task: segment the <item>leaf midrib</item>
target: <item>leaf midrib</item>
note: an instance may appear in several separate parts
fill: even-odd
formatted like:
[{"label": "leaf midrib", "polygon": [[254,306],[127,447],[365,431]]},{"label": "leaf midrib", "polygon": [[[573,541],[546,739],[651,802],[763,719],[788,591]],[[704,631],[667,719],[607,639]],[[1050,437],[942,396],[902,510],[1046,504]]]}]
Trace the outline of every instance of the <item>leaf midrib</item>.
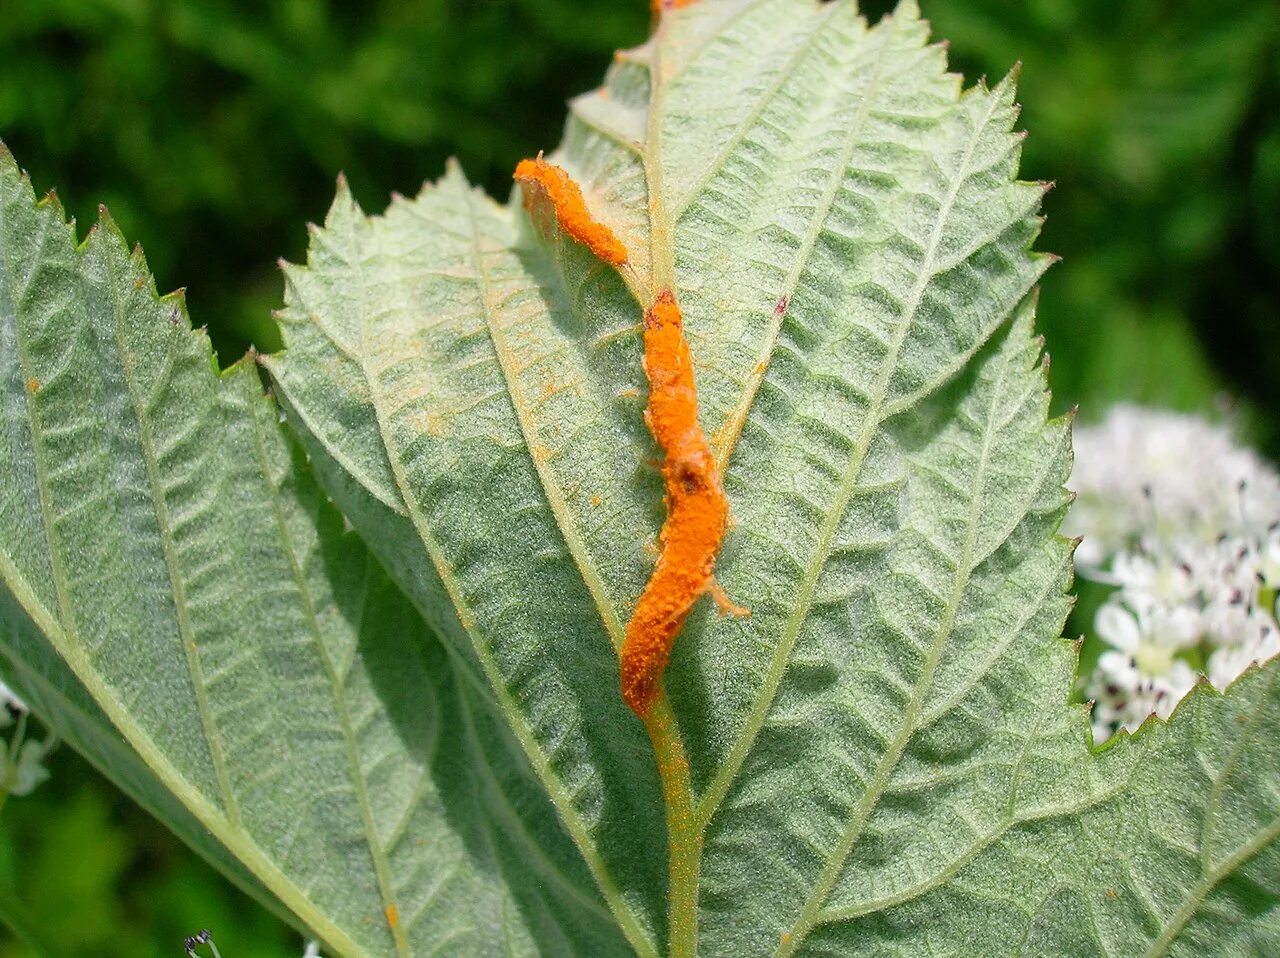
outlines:
[{"label": "leaf midrib", "polygon": [[1280,839],[1280,815],[1268,826],[1227,856],[1215,867],[1210,866],[1211,859],[1209,841],[1225,784],[1239,757],[1255,735],[1265,704],[1264,698],[1255,707],[1249,717],[1248,727],[1233,747],[1229,757],[1216,777],[1209,799],[1205,806],[1200,843],[1201,878],[1183,904],[1163,926],[1160,934],[1145,954],[1143,958],[1161,958],[1178,938],[1196,912],[1219,882],[1272,843]]},{"label": "leaf midrib", "polygon": [[[185,584],[178,564],[168,508],[160,479],[155,443],[136,382],[131,359],[122,338],[125,319],[120,295],[113,293],[111,299],[113,313],[112,340],[120,365],[126,392],[138,430],[138,437],[150,488],[150,497],[173,599],[181,644],[185,654],[195,702],[220,793],[230,824],[238,830],[243,827],[238,801],[232,788],[221,736],[214,719],[197,645],[190,621]],[[104,256],[110,289],[120,290],[115,257],[108,250]],[[105,243],[113,241],[110,236],[98,236],[99,241]],[[53,552],[52,533],[50,529],[49,546]]]},{"label": "leaf midrib", "polygon": [[[0,546],[0,576],[28,617],[58,650],[61,657],[114,725],[169,791],[179,798],[191,813],[295,914],[333,946],[353,955],[360,951],[352,939],[313,904],[303,891],[281,873],[264,851],[225,816],[222,809],[209,801],[169,760],[137,723],[111,687],[99,682],[97,671],[88,661],[78,636],[63,627],[62,621],[71,622],[61,564],[51,546],[50,508],[44,480],[46,468],[40,444],[35,440],[35,422],[28,395],[28,423],[44,537],[48,548],[52,578],[60,615],[48,611],[6,550]],[[14,346],[20,369],[25,372],[27,365],[18,332],[16,305],[11,296],[8,269],[0,269],[0,305],[13,320]],[[0,200],[0,240],[6,233],[4,204]],[[41,237],[47,235],[51,217],[41,217]],[[7,266],[9,260],[6,250],[0,245],[0,263]],[[72,256],[82,255],[79,250],[72,250]],[[43,238],[33,246],[43,246]]]},{"label": "leaf midrib", "polygon": [[[367,368],[369,318],[362,309],[367,297],[357,297],[359,315],[356,320],[360,331],[360,370],[368,388],[380,436],[401,500],[475,653],[502,714],[548,792],[549,797],[578,848],[625,936],[642,958],[658,958],[657,950],[642,929],[635,915],[621,894],[561,780],[556,776],[539,743],[516,705],[488,648],[481,636],[474,613],[466,601],[443,552],[424,516],[401,462],[384,416],[385,400],[376,377]],[[357,252],[342,257],[354,272],[361,291],[368,290],[364,263]]]},{"label": "leaf midrib", "polygon": [[[705,830],[726,798],[759,734],[780,688],[800,631],[810,612],[816,589],[840,523],[856,488],[861,469],[872,442],[884,420],[883,409],[898,356],[932,275],[928,265],[936,254],[946,222],[964,179],[964,172],[985,124],[976,124],[967,153],[945,202],[940,208],[930,246],[922,260],[913,295],[906,305],[889,350],[882,364],[880,376],[848,466],[837,489],[836,496],[801,586],[793,612],[789,617],[756,701],[743,725],[743,730],[728,752],[725,761],[698,803],[699,826]],[[880,56],[888,50],[892,32],[887,30]],[[896,26],[896,17],[889,25]],[[845,152],[851,155],[850,145]]]},{"label": "leaf midrib", "polygon": [[[2,654],[11,667],[22,676],[21,682],[29,688],[39,687],[40,695],[56,700],[62,715],[76,715],[79,721],[90,727],[100,726],[97,715],[87,711],[44,673],[34,667],[5,641]],[[248,871],[248,878],[232,869],[215,866],[218,871],[249,897],[287,924],[294,924],[300,919],[292,913],[272,894],[263,894],[264,889],[270,891],[267,885],[257,885],[249,878],[257,878],[252,871]],[[82,753],[87,760],[105,777],[112,781],[141,807],[155,818],[162,819],[151,799],[140,791],[126,787],[115,777],[116,773],[110,761],[98,755]],[[133,748],[129,740],[112,723],[104,726],[120,750],[133,755]],[[0,554],[0,580],[5,580],[6,557]],[[42,713],[40,717],[52,729],[58,724]],[[175,794],[183,808],[190,811],[189,807]],[[61,735],[63,741],[72,742],[71,736]]]},{"label": "leaf midrib", "polygon": [[[281,507],[281,499],[270,476],[269,464],[256,421],[250,419],[248,425],[264,482],[269,488],[269,496],[280,540],[307,622],[307,630],[326,671],[342,735],[343,751],[352,779],[352,785],[384,912],[398,908],[387,859],[378,837],[372,806],[346,699],[345,684],[322,636],[311,595],[304,578],[296,548]],[[404,930],[392,922],[390,932],[399,958],[408,958],[410,952]],[[367,595],[370,568],[366,560],[364,575],[365,599]],[[360,625],[363,621],[364,606],[363,601],[360,608]],[[354,632],[354,641],[358,644],[361,632]]]},{"label": "leaf midrib", "polygon": [[599,920],[607,924],[615,923],[615,916],[594,897],[587,894],[552,861],[530,833],[528,827],[520,817],[484,757],[483,749],[475,723],[471,697],[474,693],[459,685],[460,694],[463,704],[460,710],[473,753],[478,757],[478,772],[486,786],[486,795],[493,796],[497,815],[501,820],[508,836],[517,839],[536,868],[548,876],[574,903],[576,907],[586,910]]},{"label": "leaf midrib", "polygon": [[[885,81],[892,78],[883,73],[899,19],[893,16],[882,29],[885,35],[874,59],[873,71],[856,114],[841,147],[841,152],[820,204],[821,213],[816,210],[783,284],[779,301],[790,301],[795,295],[801,278],[832,209],[866,123],[872,112],[871,108]],[[742,399],[728,414],[723,425],[714,435],[713,448],[717,463],[722,472],[729,468],[732,456],[769,367],[788,311],[775,309],[771,323],[750,373]],[[833,2],[828,5],[834,11],[840,5]]]},{"label": "leaf midrib", "polygon": [[491,282],[480,244],[480,233],[473,204],[476,200],[471,193],[464,198],[471,235],[471,250],[477,290],[486,327],[502,376],[505,388],[525,442],[527,456],[536,474],[552,515],[615,649],[620,651],[625,633],[616,608],[609,598],[597,568],[591,559],[563,495],[549,467],[546,457],[535,455],[534,451],[541,444],[529,404],[523,395],[513,368],[512,352],[504,331],[495,316],[490,298]]},{"label": "leaf midrib", "polygon": [[[952,628],[972,572],[972,559],[991,443],[995,432],[994,407],[1000,396],[1008,369],[1008,359],[1001,364],[998,380],[993,389],[979,461],[976,469],[962,553],[956,564],[956,578],[935,637],[929,648],[922,673],[906,710],[897,736],[883,757],[866,792],[819,881],[788,936],[775,952],[779,958],[793,954],[811,930],[819,910],[837,882],[845,862],[875,808],[902,753],[914,733],[924,699],[932,686],[933,676]],[[981,122],[975,124],[962,161],[938,217],[915,287],[904,311],[905,321],[898,327],[890,357],[883,370],[876,394],[876,408],[883,406],[899,352],[932,277],[932,263],[940,246],[945,227],[981,136],[994,113],[998,98],[991,96]],[[878,426],[877,422],[865,430],[867,448]],[[847,500],[837,510],[842,516]]]},{"label": "leaf midrib", "polygon": [[[795,44],[795,50],[788,57],[774,79],[762,93],[691,187],[671,205],[670,219],[677,224],[689,207],[707,185],[722,169],[728,158],[791,77],[798,64],[822,35],[822,28],[827,26],[841,8],[839,3],[828,3],[820,18],[816,16],[808,35],[802,42]],[[699,56],[691,59],[684,64],[681,73],[700,58],[701,50]],[[753,4],[747,9],[752,9],[760,4]]]}]

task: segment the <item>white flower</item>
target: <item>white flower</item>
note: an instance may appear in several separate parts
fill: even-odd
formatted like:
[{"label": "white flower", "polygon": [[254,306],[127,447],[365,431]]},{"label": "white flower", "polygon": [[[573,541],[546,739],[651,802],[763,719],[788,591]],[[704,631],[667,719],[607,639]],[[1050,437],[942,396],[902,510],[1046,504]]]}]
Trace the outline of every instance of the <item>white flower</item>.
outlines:
[{"label": "white flower", "polygon": [[24,723],[20,723],[12,743],[6,748],[0,748],[0,790],[14,796],[24,796],[29,794],[39,785],[49,778],[49,773],[42,762],[58,743],[56,736],[50,733],[44,741],[29,739],[24,740]]},{"label": "white flower", "polygon": [[1240,677],[1249,666],[1266,661],[1280,653],[1280,631],[1276,630],[1274,620],[1258,626],[1252,637],[1234,645],[1225,645],[1209,656],[1206,668],[1208,679],[1219,692],[1225,692],[1227,686]]},{"label": "white flower", "polygon": [[1257,572],[1262,585],[1273,591],[1280,589],[1280,524],[1272,524],[1267,531],[1267,538],[1260,548],[1258,557]]},{"label": "white flower", "polygon": [[1137,606],[1177,605],[1188,602],[1196,595],[1199,585],[1196,579],[1194,566],[1184,558],[1168,553],[1126,552],[1116,554],[1112,564],[1112,575],[1116,583],[1124,589],[1127,601]]},{"label": "white flower", "polygon": [[28,708],[23,700],[18,697],[7,684],[0,680],[0,728],[5,728],[11,725],[14,720],[15,713],[19,714],[29,712]]},{"label": "white flower", "polygon": [[1161,674],[1155,675],[1143,670],[1134,657],[1117,651],[1103,653],[1090,680],[1088,695],[1094,702],[1092,717],[1095,743],[1105,741],[1121,727],[1134,732],[1151,714],[1167,720],[1176,705],[1195,684],[1196,674],[1185,662],[1170,658]]},{"label": "white flower", "polygon": [[1102,569],[1108,557],[1139,542],[1164,543],[1187,538],[1210,544],[1220,536],[1263,528],[1280,517],[1280,476],[1253,452],[1235,444],[1228,429],[1197,417],[1120,404],[1098,425],[1074,430],[1075,466],[1070,484],[1079,496],[1066,524],[1071,533],[1085,536],[1077,553],[1077,562],[1086,569]]},{"label": "white flower", "polygon": [[5,770],[3,776],[3,786],[5,791],[14,796],[24,796],[29,794],[40,784],[49,779],[49,773],[42,763],[51,746],[51,741],[41,742],[26,740],[21,744],[16,761],[11,760],[8,753],[4,753]]},{"label": "white flower", "polygon": [[1085,576],[1118,588],[1097,612],[1094,631],[1108,646],[1086,684],[1094,703],[1094,737],[1100,742],[1120,728],[1136,729],[1150,714],[1166,717],[1194,685],[1195,673],[1184,658],[1202,657],[1211,682],[1222,690],[1252,664],[1280,654],[1280,629],[1276,623],[1280,562],[1280,476],[1253,453],[1234,444],[1227,430],[1195,417],[1120,406],[1099,426],[1076,432],[1076,467],[1071,481],[1080,494],[1068,522],[1085,537],[1076,556]]},{"label": "white flower", "polygon": [[1095,622],[1095,629],[1098,635],[1115,648],[1123,650],[1141,661],[1149,661],[1149,666],[1143,666],[1143,670],[1151,674],[1161,674],[1172,659],[1174,651],[1196,645],[1201,635],[1200,617],[1195,610],[1184,605],[1139,604],[1133,612],[1120,601],[1132,599],[1127,593],[1122,592],[1099,609]]}]

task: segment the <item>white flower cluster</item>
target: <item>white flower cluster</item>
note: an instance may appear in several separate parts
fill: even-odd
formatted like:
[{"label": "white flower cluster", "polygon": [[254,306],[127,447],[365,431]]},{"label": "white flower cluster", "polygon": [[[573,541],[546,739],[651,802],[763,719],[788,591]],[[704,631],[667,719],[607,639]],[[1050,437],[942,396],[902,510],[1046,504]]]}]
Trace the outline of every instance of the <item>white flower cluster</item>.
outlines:
[{"label": "white flower cluster", "polygon": [[6,685],[0,680],[0,730],[16,724],[17,728],[6,748],[0,748],[0,793],[18,796],[27,795],[48,778],[49,774],[43,763],[45,758],[58,742],[51,732],[43,742],[25,737],[28,714],[27,705]]},{"label": "white flower cluster", "polygon": [[1166,719],[1203,671],[1216,688],[1224,689],[1251,665],[1280,654],[1280,628],[1276,623],[1280,565],[1280,477],[1258,456],[1235,445],[1226,429],[1193,417],[1120,405],[1099,427],[1077,429],[1072,484],[1079,496],[1068,527],[1084,537],[1076,556],[1081,574],[1117,587],[1095,616],[1095,633],[1109,646],[1086,681],[1086,693],[1094,702],[1094,738],[1100,743],[1121,728],[1135,730],[1152,713]]},{"label": "white flower cluster", "polygon": [[1067,522],[1068,532],[1085,536],[1075,558],[1084,569],[1103,567],[1117,552],[1151,542],[1167,543],[1188,540],[1214,545],[1221,536],[1252,535],[1280,515],[1280,476],[1253,451],[1236,445],[1229,429],[1194,416],[1123,404],[1115,406],[1099,426],[1076,428],[1073,438],[1076,463],[1070,484],[1077,497]]}]

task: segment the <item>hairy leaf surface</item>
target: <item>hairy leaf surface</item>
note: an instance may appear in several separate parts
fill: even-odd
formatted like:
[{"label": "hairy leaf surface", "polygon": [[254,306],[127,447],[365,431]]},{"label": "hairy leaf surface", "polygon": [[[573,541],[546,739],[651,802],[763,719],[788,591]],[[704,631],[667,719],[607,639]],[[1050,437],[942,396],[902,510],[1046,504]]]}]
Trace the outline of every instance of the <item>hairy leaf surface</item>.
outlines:
[{"label": "hairy leaf surface", "polygon": [[[371,218],[343,184],[304,266],[286,266],[285,353],[265,360],[292,427],[325,490],[381,563],[375,565],[313,488],[247,366],[218,378],[174,302],[160,301],[108,226],[77,251],[52,205],[36,207],[9,167],[0,233],[0,369],[6,429],[0,480],[6,651],[24,674],[56,674],[50,645],[152,773],[233,856],[344,955],[539,952],[546,954],[919,956],[1273,954],[1280,936],[1280,668],[1255,669],[1224,697],[1202,687],[1164,724],[1093,753],[1084,709],[1067,704],[1075,652],[1062,638],[1072,546],[1056,533],[1068,504],[1069,422],[1050,418],[1032,290],[1051,258],[1032,252],[1043,185],[1018,182],[1013,81],[963,90],[910,2],[872,27],[848,0],[705,0],[662,15],[648,44],[619,54],[602,88],[574,101],[557,161],[581,184],[588,208],[629,247],[629,266],[617,272],[513,198],[502,207],[469,187],[460,169]],[[750,618],[722,618],[704,601],[677,642],[660,708],[674,722],[641,724],[619,696],[616,649],[651,569],[664,506],[644,416],[641,312],[667,287],[680,299],[695,366],[702,422],[722,470],[734,517],[716,576]],[[398,904],[402,941],[387,927],[385,905]]]},{"label": "hairy leaf surface", "polygon": [[191,330],[180,297],[158,298],[139,252],[132,255],[106,214],[79,248],[55,200],[36,201],[9,154],[0,147],[0,626],[0,640],[18,686],[42,715],[197,848],[252,890],[267,891],[341,955],[599,953],[617,949],[621,937],[514,743],[481,693],[459,674],[441,645],[315,487],[296,448],[291,449],[250,361],[217,375],[207,340]]},{"label": "hairy leaf surface", "polygon": [[[1145,817],[1108,828],[1124,808],[1139,816],[1158,780],[1185,821],[1206,813],[1206,782],[1223,774],[1209,757],[1197,775],[1153,773],[1179,753],[1163,732],[1092,758],[1081,710],[1067,707],[1073,651],[1058,638],[1067,607],[1071,545],[1055,535],[1067,503],[1068,423],[1050,420],[1029,294],[1050,258],[1030,252],[1043,186],[1015,181],[1019,144],[1012,82],[962,91],[910,3],[871,28],[848,1],[709,0],[663,16],[650,43],[619,55],[603,88],[575,100],[558,161],[578,179],[590,208],[630,248],[630,267],[615,273],[560,231],[471,191],[458,169],[377,217],[365,217],[342,188],[305,266],[287,268],[286,352],[268,365],[327,487],[442,635],[486,678],[638,952],[706,955],[1159,953],[1190,939],[1191,918],[1216,913],[1199,891],[1214,870],[1163,875],[1168,833]],[[662,824],[660,770],[617,692],[615,647],[649,572],[662,511],[654,448],[642,421],[641,310],[669,285],[683,306],[707,431],[723,467],[734,518],[717,577],[751,618],[725,619],[700,606],[677,644],[667,683],[691,772],[686,798],[699,847],[691,855]],[[1225,784],[1265,809],[1275,780],[1217,699],[1187,707],[1213,727],[1242,750],[1259,779]],[[675,882],[696,882],[697,930],[655,897],[669,853]],[[1275,819],[1261,812],[1232,862],[1256,876],[1274,841]],[[1252,707],[1274,711],[1272,679],[1256,679]]]}]

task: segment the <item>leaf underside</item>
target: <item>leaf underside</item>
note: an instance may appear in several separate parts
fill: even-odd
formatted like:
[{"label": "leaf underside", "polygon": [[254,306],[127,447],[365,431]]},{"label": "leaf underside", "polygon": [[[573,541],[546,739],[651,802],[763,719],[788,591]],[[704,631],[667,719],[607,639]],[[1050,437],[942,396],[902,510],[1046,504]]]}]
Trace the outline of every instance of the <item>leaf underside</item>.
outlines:
[{"label": "leaf underside", "polygon": [[7,152],[0,151],[0,516],[0,637],[16,685],[52,724],[210,859],[261,895],[264,888],[340,954],[533,954],[617,949],[621,937],[520,753],[494,715],[488,696],[461,679],[445,650],[316,488],[249,361],[218,376],[206,337],[191,331],[180,298],[157,298],[144,264],[104,216],[78,249],[55,200],[37,203]]},{"label": "leaf underside", "polygon": [[[1225,697],[1200,687],[1173,718],[1093,754],[1085,712],[1066,701],[1075,653],[1062,639],[1072,547],[1056,533],[1068,503],[1069,423],[1050,419],[1032,289],[1050,259],[1033,251],[1042,185],[1018,182],[1013,81],[962,91],[911,3],[870,28],[847,0],[706,0],[663,17],[648,45],[619,55],[602,89],[574,101],[558,161],[581,183],[588,206],[631,250],[631,267],[617,274],[568,238],[472,191],[458,170],[375,218],[361,213],[343,185],[304,267],[286,268],[285,353],[265,361],[310,468],[379,561],[374,563],[313,485],[247,365],[217,377],[178,303],[159,299],[108,223],[77,250],[54,204],[35,206],[8,158],[0,158],[0,387],[6,400],[0,478],[3,639],[24,692],[44,675],[96,734],[109,737],[100,708],[128,742],[107,763],[194,843],[172,796],[217,840],[208,854],[275,896],[342,954],[947,955],[1273,954],[1280,946],[1280,694],[1275,666],[1249,673]],[[678,641],[666,681],[688,759],[695,852],[669,848],[663,793],[649,740],[618,694],[616,646],[652,565],[663,495],[642,413],[641,307],[667,285],[677,290],[694,358],[702,422],[721,464],[734,518],[716,578],[751,617],[725,620],[700,604]],[[697,928],[667,919],[668,872],[696,882]]]}]

